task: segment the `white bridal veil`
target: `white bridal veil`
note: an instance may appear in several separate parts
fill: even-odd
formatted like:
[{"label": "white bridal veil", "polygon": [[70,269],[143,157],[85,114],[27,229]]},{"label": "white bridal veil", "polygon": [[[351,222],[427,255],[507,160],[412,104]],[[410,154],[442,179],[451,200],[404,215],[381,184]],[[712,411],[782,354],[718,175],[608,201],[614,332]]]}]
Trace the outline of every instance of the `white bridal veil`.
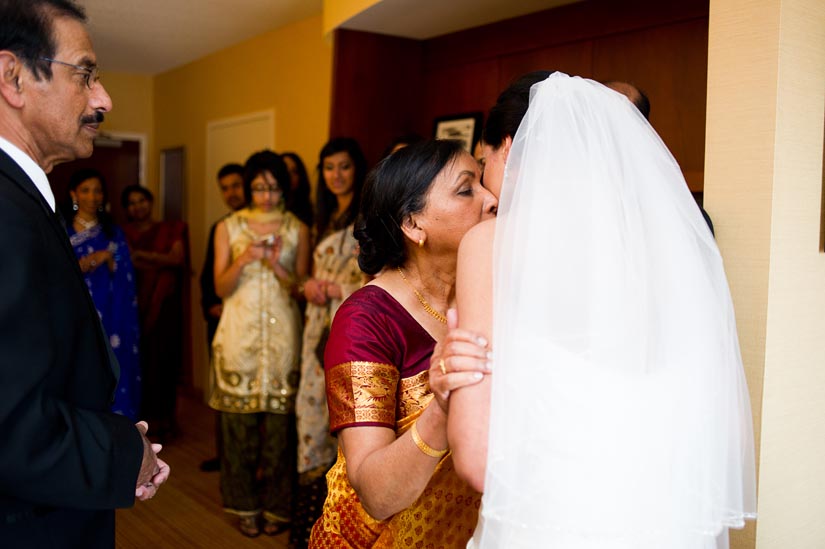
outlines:
[{"label": "white bridal veil", "polygon": [[701,549],[727,546],[727,530],[755,517],[755,480],[751,410],[739,349],[733,308],[719,250],[687,187],[677,163],[653,129],[625,97],[593,81],[557,73],[532,87],[529,109],[514,139],[505,173],[495,238],[494,361],[488,462],[481,520],[470,547],[577,549]]}]

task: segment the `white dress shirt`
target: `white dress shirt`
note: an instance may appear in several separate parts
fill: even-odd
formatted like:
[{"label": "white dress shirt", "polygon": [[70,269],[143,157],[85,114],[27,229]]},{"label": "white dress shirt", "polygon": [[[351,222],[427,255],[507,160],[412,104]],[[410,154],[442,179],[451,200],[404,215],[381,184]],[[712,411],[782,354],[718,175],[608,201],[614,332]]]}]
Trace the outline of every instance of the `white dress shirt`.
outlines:
[{"label": "white dress shirt", "polygon": [[55,211],[55,199],[46,174],[40,166],[24,152],[7,140],[0,136],[0,149],[10,156],[30,178],[53,211]]}]

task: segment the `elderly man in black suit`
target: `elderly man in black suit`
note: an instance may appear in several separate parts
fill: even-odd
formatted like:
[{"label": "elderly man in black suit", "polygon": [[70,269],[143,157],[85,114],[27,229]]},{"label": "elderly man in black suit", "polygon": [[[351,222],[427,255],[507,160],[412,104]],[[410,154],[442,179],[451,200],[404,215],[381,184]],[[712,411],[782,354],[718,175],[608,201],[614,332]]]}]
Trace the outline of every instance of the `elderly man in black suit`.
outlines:
[{"label": "elderly man in black suit", "polygon": [[131,506],[136,499],[149,499],[169,475],[169,467],[155,456],[161,447],[150,444],[145,435],[147,426],[109,412],[119,371],[58,214],[46,176],[55,164],[90,155],[99,124],[112,103],[98,78],[96,59],[86,28],[84,11],[70,0],[1,0],[0,5],[0,247],[5,256],[0,265],[0,547],[48,548],[65,547],[114,547],[114,508]]}]

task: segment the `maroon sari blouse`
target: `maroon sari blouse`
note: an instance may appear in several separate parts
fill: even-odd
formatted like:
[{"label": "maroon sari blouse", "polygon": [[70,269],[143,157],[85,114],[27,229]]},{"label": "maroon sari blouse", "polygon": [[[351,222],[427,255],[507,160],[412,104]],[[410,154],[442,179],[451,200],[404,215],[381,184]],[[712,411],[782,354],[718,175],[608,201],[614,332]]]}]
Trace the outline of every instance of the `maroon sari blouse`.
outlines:
[{"label": "maroon sari blouse", "polygon": [[[355,292],[339,308],[333,321],[325,353],[326,383],[331,432],[358,426],[378,426],[390,428],[399,436],[409,429],[433,398],[428,382],[430,359],[436,342],[389,293],[379,287],[368,285]],[[393,549],[399,547],[431,547],[435,549],[464,549],[475,528],[481,495],[475,492],[455,474],[450,453],[442,458],[427,486],[416,502],[385,521],[376,520],[364,510],[357,495],[348,480],[345,458],[339,447],[338,460],[327,475],[328,492],[323,514],[313,528],[310,546],[320,549]]]},{"label": "maroon sari blouse", "polygon": [[422,399],[429,395],[428,378],[429,362],[436,340],[386,291],[376,286],[366,286],[356,292],[339,308],[334,319],[325,352],[325,367],[331,432],[356,425],[383,426],[396,430],[398,422],[426,404]]}]

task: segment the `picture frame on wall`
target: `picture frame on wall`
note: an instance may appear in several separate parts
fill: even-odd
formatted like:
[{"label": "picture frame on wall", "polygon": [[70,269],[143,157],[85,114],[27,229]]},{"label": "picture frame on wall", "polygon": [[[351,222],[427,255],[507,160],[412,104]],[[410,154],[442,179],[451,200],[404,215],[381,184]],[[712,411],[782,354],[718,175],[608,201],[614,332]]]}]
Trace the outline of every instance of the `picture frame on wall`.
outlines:
[{"label": "picture frame on wall", "polygon": [[434,137],[437,139],[452,139],[457,140],[463,143],[465,150],[472,154],[472,148],[476,142],[480,139],[483,120],[483,113],[479,112],[471,112],[437,117],[434,122]]}]

